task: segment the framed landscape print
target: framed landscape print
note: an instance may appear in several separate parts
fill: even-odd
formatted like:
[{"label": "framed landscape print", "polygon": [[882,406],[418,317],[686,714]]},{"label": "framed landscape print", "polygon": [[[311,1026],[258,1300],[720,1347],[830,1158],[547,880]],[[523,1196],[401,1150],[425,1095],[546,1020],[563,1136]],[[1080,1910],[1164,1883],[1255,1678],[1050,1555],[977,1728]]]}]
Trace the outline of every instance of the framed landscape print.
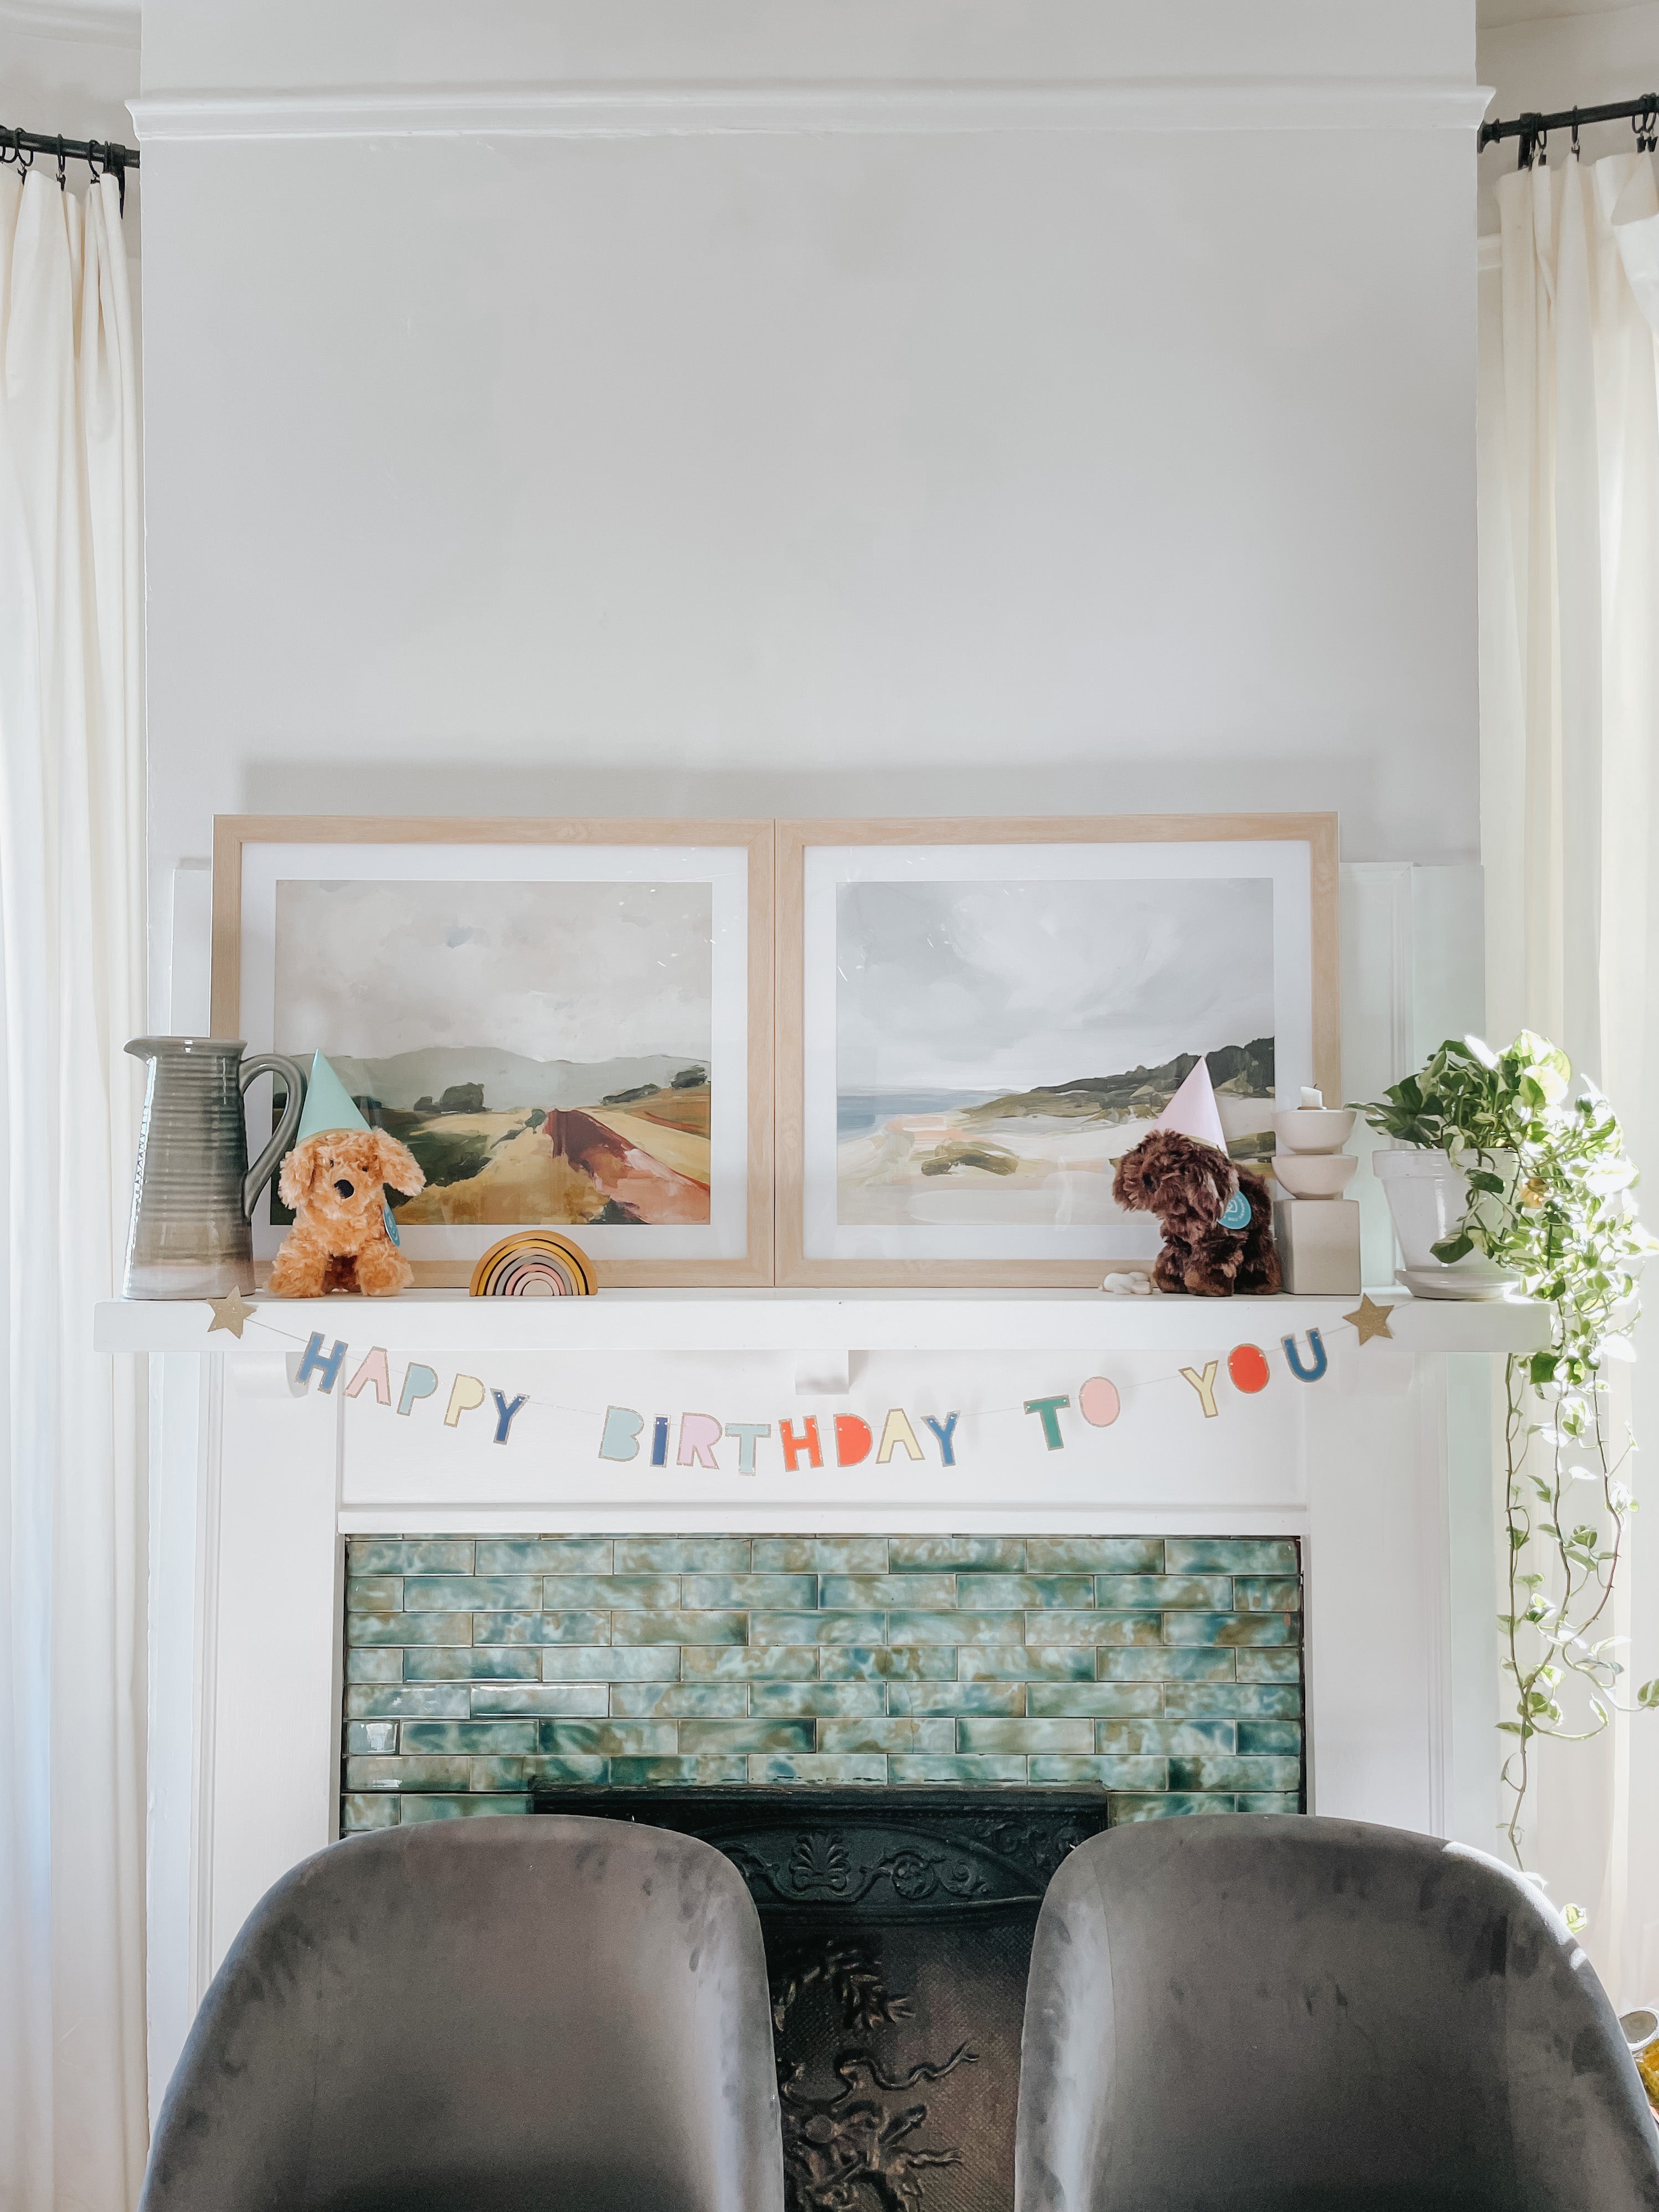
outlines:
[{"label": "framed landscape print", "polygon": [[787,1285],[1096,1285],[1109,1266],[1148,1267],[1158,1249],[1157,1224],[1119,1211],[1110,1195],[1116,1160],[1144,1135],[1200,1054],[1207,1060],[1231,1153],[1247,1163],[1272,1154],[1272,1109],[1311,1083],[1340,1099],[1335,817],[1281,815],[786,823],[779,824],[778,1280]]},{"label": "framed landscape print", "polygon": [[[390,1201],[417,1285],[465,1285],[481,1254],[511,1228],[555,1224],[569,1231],[606,1285],[766,1285],[772,1280],[773,824],[757,822],[460,821],[240,817],[216,821],[212,1001],[215,1033],[304,1060],[322,1050],[368,1120],[405,1142],[427,1175],[422,1192]],[[255,1260],[273,1256],[286,1219],[267,1191],[254,1217]]]}]

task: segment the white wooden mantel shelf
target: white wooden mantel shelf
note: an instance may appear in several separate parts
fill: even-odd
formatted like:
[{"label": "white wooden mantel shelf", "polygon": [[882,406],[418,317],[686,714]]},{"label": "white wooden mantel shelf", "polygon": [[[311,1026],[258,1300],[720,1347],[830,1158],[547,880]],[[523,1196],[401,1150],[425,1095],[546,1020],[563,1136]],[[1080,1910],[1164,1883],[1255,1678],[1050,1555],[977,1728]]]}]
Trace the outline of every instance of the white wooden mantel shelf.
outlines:
[{"label": "white wooden mantel shelf", "polygon": [[[473,1299],[458,1291],[410,1291],[393,1299],[252,1300],[256,1316],[240,1348],[251,1351],[261,1322],[286,1334],[373,1336],[406,1352],[462,1351],[469,1347],[544,1352],[1109,1351],[1175,1350],[1279,1338],[1332,1323],[1356,1307],[1357,1298],[1285,1296],[1218,1300],[1164,1296],[1116,1297],[1086,1291],[708,1291],[614,1290],[587,1298]],[[1379,1288],[1370,1295],[1389,1306],[1392,1337],[1412,1353],[1528,1352],[1549,1342],[1548,1310],[1530,1301],[1424,1301]],[[228,1331],[209,1333],[210,1312],[204,1302],[107,1301],[96,1307],[94,1344],[103,1352],[220,1352],[238,1346]]]}]

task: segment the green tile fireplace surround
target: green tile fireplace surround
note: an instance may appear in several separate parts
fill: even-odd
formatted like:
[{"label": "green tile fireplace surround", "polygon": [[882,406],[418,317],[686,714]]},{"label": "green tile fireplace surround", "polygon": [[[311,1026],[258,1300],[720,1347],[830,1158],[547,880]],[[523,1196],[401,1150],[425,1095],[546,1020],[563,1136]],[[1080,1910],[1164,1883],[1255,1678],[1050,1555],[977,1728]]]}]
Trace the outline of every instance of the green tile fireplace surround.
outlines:
[{"label": "green tile fireplace surround", "polygon": [[459,1815],[522,1811],[559,1787],[824,1784],[1095,1787],[1109,1796],[1114,1821],[1218,1811],[1300,1811],[1304,1799],[1298,1547],[1288,1539],[733,1534],[715,1536],[375,1536],[349,1540],[345,1624],[343,1832]]}]

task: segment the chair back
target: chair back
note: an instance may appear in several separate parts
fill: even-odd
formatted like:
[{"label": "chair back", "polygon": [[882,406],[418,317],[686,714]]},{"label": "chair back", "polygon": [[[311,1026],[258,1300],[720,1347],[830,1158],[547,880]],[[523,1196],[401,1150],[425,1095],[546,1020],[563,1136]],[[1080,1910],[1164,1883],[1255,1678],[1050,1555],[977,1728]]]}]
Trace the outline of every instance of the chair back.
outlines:
[{"label": "chair back", "polygon": [[1485,1855],[1419,1835],[1334,1820],[1262,1814],[1160,1820],[1114,1829],[1078,1847],[1058,1870],[1042,1907],[1028,1985],[1017,2138],[1016,2212],[1659,2212],[1659,2138],[1613,2009],[1583,1951],[1532,1886]]},{"label": "chair back", "polygon": [[141,2212],[782,2212],[782,2164],[766,1969],[758,1915],[729,1861],[701,1840],[629,1823],[562,1816],[510,1816],[414,1825],[343,1841],[295,1868],[253,1910],[204,2001],[162,2106]]}]

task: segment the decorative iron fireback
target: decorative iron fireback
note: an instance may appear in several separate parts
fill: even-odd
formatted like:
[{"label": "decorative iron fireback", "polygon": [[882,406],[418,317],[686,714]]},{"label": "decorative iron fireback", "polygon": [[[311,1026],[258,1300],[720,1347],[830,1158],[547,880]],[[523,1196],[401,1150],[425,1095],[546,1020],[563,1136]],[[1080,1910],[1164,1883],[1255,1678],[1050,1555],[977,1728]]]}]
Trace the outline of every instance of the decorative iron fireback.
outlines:
[{"label": "decorative iron fireback", "polygon": [[725,1853],[743,1873],[760,1913],[768,1954],[783,2128],[787,2212],[1000,2212],[1012,2202],[1014,2121],[1025,1978],[1038,1908],[1048,1882],[1067,1852],[1109,1825],[1101,1793],[975,1793],[957,1789],[840,1790],[790,1789],[549,1790],[537,1796],[538,1812],[632,1819],[702,1838]]}]

